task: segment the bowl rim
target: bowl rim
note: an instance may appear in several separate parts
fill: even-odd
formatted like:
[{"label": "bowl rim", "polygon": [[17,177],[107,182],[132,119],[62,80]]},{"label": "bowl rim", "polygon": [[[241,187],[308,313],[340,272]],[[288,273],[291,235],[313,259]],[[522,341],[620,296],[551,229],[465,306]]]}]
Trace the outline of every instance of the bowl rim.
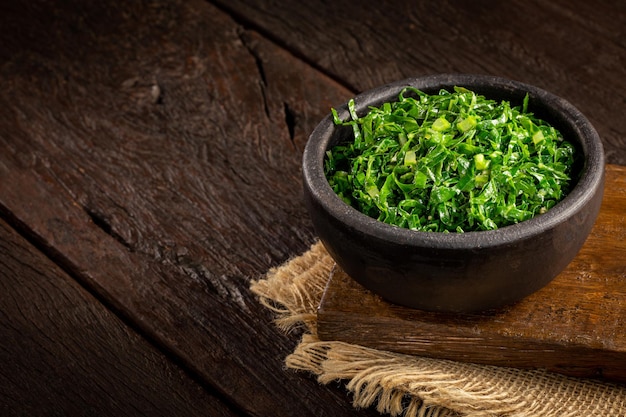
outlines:
[{"label": "bowl rim", "polygon": [[[316,201],[327,213],[352,230],[375,239],[400,245],[421,246],[446,249],[471,249],[505,245],[521,239],[531,238],[557,226],[573,216],[592,199],[596,192],[603,186],[604,170],[604,150],[598,133],[586,117],[568,101],[536,86],[497,76],[469,74],[440,74],[402,79],[367,91],[353,97],[358,115],[367,111],[369,106],[396,99],[403,88],[411,87],[429,91],[462,86],[490,98],[483,90],[502,92],[503,96],[529,93],[529,107],[538,106],[550,111],[577,136],[579,148],[583,153],[584,162],[577,183],[567,196],[545,213],[524,221],[492,230],[455,233],[416,231],[385,223],[365,215],[339,198],[330,186],[324,173],[323,165],[326,152],[336,126],[330,113],[318,124],[309,137],[302,156],[302,173],[305,186]],[[336,108],[339,118],[344,120],[350,116],[346,102]]]}]

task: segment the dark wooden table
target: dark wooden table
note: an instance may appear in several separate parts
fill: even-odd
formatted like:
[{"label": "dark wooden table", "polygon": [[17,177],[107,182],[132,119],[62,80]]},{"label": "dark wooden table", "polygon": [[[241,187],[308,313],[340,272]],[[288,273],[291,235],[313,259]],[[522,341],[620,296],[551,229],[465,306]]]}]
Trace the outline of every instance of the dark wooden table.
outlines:
[{"label": "dark wooden table", "polygon": [[320,386],[311,376],[284,370],[283,359],[297,343],[298,334],[283,335],[272,323],[272,316],[249,291],[249,282],[307,248],[316,239],[301,199],[300,159],[308,134],[329,109],[361,91],[405,77],[445,72],[489,73],[537,85],[569,100],[593,122],[603,139],[609,164],[626,165],[626,4],[621,1],[441,1],[437,2],[172,0],[92,1],[6,1],[0,7],[0,416],[12,415],[315,416],[378,415],[374,410],[355,411],[342,385]]}]

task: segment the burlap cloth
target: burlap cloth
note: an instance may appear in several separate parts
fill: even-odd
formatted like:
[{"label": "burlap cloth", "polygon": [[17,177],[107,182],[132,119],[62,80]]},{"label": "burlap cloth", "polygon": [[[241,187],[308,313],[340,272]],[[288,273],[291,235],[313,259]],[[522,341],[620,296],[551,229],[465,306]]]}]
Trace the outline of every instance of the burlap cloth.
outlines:
[{"label": "burlap cloth", "polygon": [[304,333],[298,345],[285,361],[287,368],[310,372],[323,384],[339,380],[346,381],[346,388],[353,394],[353,405],[358,408],[375,406],[380,413],[408,417],[507,416],[523,417],[578,416],[626,417],[626,386],[568,377],[540,370],[528,370],[471,364],[392,353],[336,341],[319,341],[316,330],[316,312],[334,262],[320,243],[315,243],[307,252],[268,272],[263,279],[252,282],[251,289],[259,298],[261,303],[275,312],[277,325],[285,332],[304,325]]}]

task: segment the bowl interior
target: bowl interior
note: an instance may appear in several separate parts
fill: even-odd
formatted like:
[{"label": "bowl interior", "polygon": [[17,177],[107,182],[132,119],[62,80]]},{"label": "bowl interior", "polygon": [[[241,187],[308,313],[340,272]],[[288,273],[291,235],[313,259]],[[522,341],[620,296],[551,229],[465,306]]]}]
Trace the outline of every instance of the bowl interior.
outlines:
[{"label": "bowl interior", "polygon": [[[529,97],[528,110],[553,125],[577,148],[578,159],[574,168],[575,183],[570,193],[554,207],[543,214],[522,222],[494,230],[457,233],[418,232],[389,225],[367,216],[343,202],[332,190],[324,174],[323,166],[326,150],[341,142],[353,140],[352,129],[346,126],[336,126],[330,115],[321,122],[312,134],[303,156],[303,174],[316,198],[337,219],[350,225],[357,231],[377,236],[384,240],[415,242],[443,248],[467,248],[479,244],[483,246],[503,241],[529,237],[553,226],[574,213],[592,197],[603,178],[604,158],[602,146],[596,131],[583,115],[567,101],[537,87],[497,77],[468,75],[439,75],[427,77],[407,79],[368,91],[354,98],[357,113],[360,117],[368,112],[370,106],[379,106],[385,102],[397,100],[398,94],[406,87],[413,87],[430,94],[435,94],[442,89],[451,90],[456,86],[464,87],[493,100],[508,100],[513,106],[521,105],[527,93]],[[347,103],[336,109],[341,120],[349,119]]]}]

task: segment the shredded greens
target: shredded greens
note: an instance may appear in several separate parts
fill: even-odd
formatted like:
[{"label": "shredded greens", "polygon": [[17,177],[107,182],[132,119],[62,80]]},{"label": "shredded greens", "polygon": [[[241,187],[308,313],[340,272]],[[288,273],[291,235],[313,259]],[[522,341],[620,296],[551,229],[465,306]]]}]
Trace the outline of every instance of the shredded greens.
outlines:
[{"label": "shredded greens", "polygon": [[566,195],[572,185],[572,168],[576,150],[556,129],[527,111],[528,95],[521,106],[512,107],[508,101],[496,102],[461,87],[455,87],[453,92],[443,90],[432,96],[413,88],[406,88],[399,94],[398,101],[388,102],[379,107],[370,107],[368,115],[357,117],[353,99],[348,104],[351,120],[341,121],[333,108],[334,124],[353,127],[354,142],[338,144],[326,152],[325,174],[333,190],[347,203],[369,216],[384,222],[413,230],[439,232],[462,232],[495,229],[529,219],[550,209]]}]

